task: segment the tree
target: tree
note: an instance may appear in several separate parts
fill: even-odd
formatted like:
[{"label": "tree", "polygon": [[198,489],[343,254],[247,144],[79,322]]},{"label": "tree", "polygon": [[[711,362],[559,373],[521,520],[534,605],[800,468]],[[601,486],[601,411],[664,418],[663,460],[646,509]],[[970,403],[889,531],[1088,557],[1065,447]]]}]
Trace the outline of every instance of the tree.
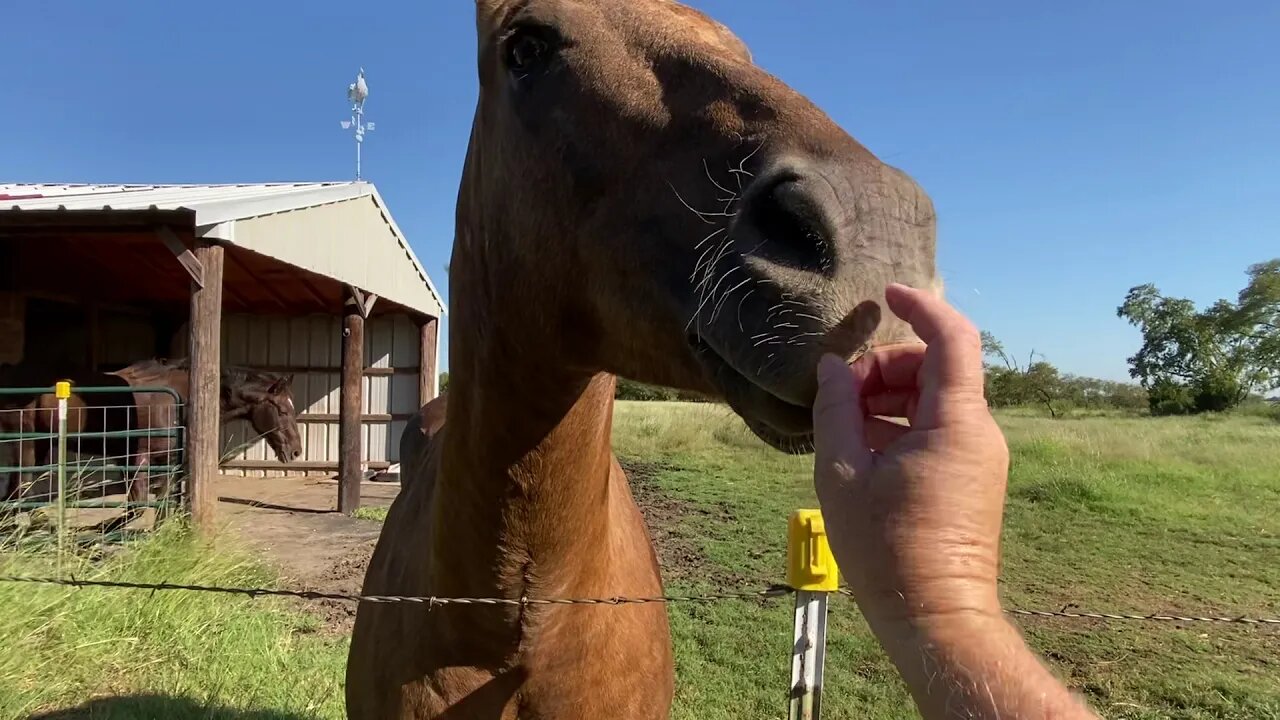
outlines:
[{"label": "tree", "polygon": [[1235,407],[1251,394],[1280,388],[1280,258],[1250,266],[1247,272],[1249,281],[1234,303],[1222,299],[1200,312],[1189,299],[1164,296],[1152,283],[1132,287],[1116,314],[1141,330],[1144,344],[1129,360],[1131,374],[1150,392],[1152,412],[1173,413],[1179,403],[1188,404],[1177,412],[1221,411]]},{"label": "tree", "polygon": [[449,381],[449,374],[447,370],[439,374],[438,383],[438,392],[441,394],[445,393],[447,389]]},{"label": "tree", "polygon": [[1057,410],[1054,403],[1062,394],[1062,378],[1058,370],[1046,361],[1035,361],[1036,352],[1032,349],[1025,367],[1020,367],[991,332],[981,331],[981,338],[983,355],[1000,359],[1004,365],[986,365],[986,394],[990,405],[1004,407],[1038,403],[1044,404],[1052,417],[1057,418]]}]

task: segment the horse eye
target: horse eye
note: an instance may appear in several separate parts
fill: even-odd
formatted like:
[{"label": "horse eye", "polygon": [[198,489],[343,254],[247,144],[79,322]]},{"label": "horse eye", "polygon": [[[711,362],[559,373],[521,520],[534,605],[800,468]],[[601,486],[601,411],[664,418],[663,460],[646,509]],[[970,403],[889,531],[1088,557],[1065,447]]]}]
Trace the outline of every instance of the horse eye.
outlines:
[{"label": "horse eye", "polygon": [[551,43],[529,31],[521,31],[511,37],[506,44],[506,62],[509,70],[517,72],[528,72],[535,69],[540,64],[544,63],[551,56]]}]

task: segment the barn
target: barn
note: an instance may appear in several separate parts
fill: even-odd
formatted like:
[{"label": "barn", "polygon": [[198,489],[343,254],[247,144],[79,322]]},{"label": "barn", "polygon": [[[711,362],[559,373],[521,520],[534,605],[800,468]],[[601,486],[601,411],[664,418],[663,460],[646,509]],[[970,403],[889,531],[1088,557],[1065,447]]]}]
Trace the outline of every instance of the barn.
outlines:
[{"label": "barn", "polygon": [[[437,342],[445,304],[373,184],[359,181],[225,185],[102,185],[0,184],[0,386],[46,384],[59,377],[83,377],[151,357],[190,357],[194,387],[189,402],[189,459],[194,503],[200,504],[201,481],[217,473],[255,475],[312,474],[342,477],[339,507],[349,511],[359,504],[359,478],[397,463],[398,437],[411,413],[437,393]],[[201,397],[198,380],[224,363],[291,373],[303,444],[302,457],[284,465],[235,422],[219,429],[216,396]]]}]

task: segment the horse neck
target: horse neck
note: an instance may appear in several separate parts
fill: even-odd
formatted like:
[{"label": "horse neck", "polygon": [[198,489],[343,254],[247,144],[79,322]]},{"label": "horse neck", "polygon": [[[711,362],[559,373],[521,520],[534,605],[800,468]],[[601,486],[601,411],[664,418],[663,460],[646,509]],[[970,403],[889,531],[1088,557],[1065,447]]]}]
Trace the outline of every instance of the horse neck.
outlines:
[{"label": "horse neck", "polygon": [[[571,370],[529,357],[529,343],[507,343],[490,335],[485,343],[477,343],[461,308],[456,308],[451,330],[451,372],[448,408],[433,499],[432,534],[436,580],[453,591],[483,594],[562,592],[581,587],[593,568],[607,564],[603,554],[617,551],[609,535],[615,501],[609,477],[614,463],[610,440],[615,380],[612,376]],[[539,586],[530,587],[534,576]]]},{"label": "horse neck", "polygon": [[240,392],[247,383],[245,373],[239,368],[226,366],[222,366],[220,371],[219,390],[221,421],[225,423],[247,417],[252,409],[252,404],[244,401],[244,394]]}]

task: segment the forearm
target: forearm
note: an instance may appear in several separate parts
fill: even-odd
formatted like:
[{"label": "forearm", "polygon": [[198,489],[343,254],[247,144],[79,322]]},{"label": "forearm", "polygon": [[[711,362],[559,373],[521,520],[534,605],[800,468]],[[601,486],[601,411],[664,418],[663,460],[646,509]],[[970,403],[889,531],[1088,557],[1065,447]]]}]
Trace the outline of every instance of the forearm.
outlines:
[{"label": "forearm", "polygon": [[910,689],[925,720],[959,717],[982,719],[1081,720],[1098,718],[1081,699],[1071,693],[1029,649],[1016,629],[1001,617],[965,617],[876,629],[882,642]]}]

